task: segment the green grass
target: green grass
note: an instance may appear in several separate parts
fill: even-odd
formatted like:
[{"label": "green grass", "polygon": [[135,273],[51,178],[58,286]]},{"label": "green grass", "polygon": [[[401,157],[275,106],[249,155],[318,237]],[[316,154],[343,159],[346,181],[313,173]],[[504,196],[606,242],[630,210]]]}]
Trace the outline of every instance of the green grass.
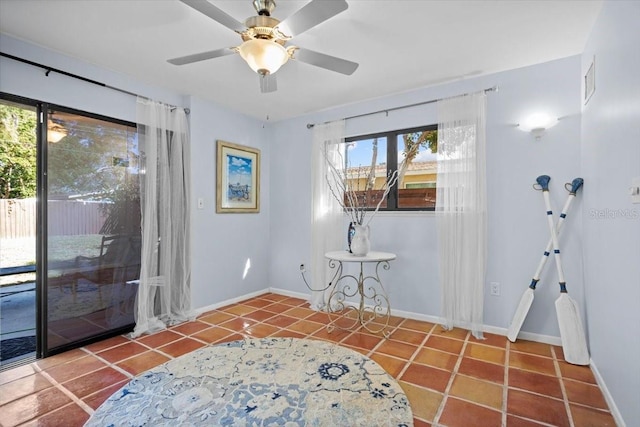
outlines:
[{"label": "green grass", "polygon": [[[55,269],[57,264],[63,264],[67,265],[74,262],[77,256],[92,257],[99,257],[102,235],[97,234],[92,235],[48,236],[48,258],[49,268]],[[0,286],[12,285],[35,281],[35,273],[25,273],[22,274],[0,277]],[[9,263],[8,265],[35,265],[35,260]]]},{"label": "green grass", "polygon": [[91,235],[54,236],[48,236],[48,259],[49,263],[73,260],[79,255],[87,257],[99,257],[102,235],[97,234]]}]

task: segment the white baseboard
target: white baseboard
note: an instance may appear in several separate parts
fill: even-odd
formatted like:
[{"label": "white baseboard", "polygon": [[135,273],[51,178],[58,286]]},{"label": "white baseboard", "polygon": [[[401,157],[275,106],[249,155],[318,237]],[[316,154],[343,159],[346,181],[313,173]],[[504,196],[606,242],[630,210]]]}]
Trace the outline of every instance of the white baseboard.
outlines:
[{"label": "white baseboard", "polygon": [[441,317],[405,311],[401,310],[391,309],[391,315],[401,317],[407,318],[415,320],[424,321],[437,324],[442,324]]},{"label": "white baseboard", "polygon": [[257,291],[246,294],[203,307],[193,309],[197,316],[209,311],[215,310],[222,307],[262,295],[270,292],[290,297],[300,298],[307,300],[311,297],[309,294],[300,293],[276,288],[268,288]]},{"label": "white baseboard", "polygon": [[[438,316],[427,315],[416,313],[399,310],[395,310],[391,310],[392,315],[418,320],[426,321],[438,324],[445,324],[442,318]],[[518,336],[519,338],[552,345],[561,345],[561,341],[560,337],[557,337],[539,334],[525,332],[521,332]],[[482,330],[485,332],[503,336],[507,335],[509,329],[488,325],[483,325]]]},{"label": "white baseboard", "polygon": [[600,373],[593,359],[590,359],[590,365],[591,369],[594,374],[597,383],[603,393],[605,400],[608,405],[612,415],[618,427],[626,427],[626,423],[625,423],[619,410],[616,405],[614,400],[607,387],[605,382]]},{"label": "white baseboard", "polygon": [[306,293],[295,292],[278,288],[274,288],[273,287],[269,288],[270,292],[290,297],[298,298],[306,300],[309,300],[311,297],[311,295]]},{"label": "white baseboard", "polygon": [[237,297],[203,307],[198,308],[194,309],[196,316],[198,316],[206,312],[218,309],[227,305],[233,304],[270,292],[270,288],[254,292]]},{"label": "white baseboard", "polygon": [[[551,336],[520,331],[517,338],[526,339],[524,340],[534,341],[557,346],[561,346],[562,342],[560,337]],[[505,328],[503,335],[507,336],[508,329]]]}]

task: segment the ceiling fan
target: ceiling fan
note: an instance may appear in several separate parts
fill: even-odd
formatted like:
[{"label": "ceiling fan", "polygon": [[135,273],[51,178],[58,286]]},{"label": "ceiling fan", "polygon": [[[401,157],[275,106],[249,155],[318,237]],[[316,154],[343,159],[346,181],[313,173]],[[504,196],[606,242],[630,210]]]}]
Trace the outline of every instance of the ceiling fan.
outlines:
[{"label": "ceiling fan", "polygon": [[302,62],[346,75],[351,75],[358,67],[357,63],[293,45],[285,45],[294,37],[342,12],[349,7],[345,0],[312,0],[292,15],[282,21],[270,16],[276,5],[275,0],[253,0],[253,5],[258,15],[250,17],[243,24],[206,0],[180,0],[180,1],[239,34],[243,40],[242,44],[236,47],[225,48],[169,59],[168,62],[175,65],[183,65],[238,53],[260,77],[260,86],[263,93],[276,91],[277,87],[274,73],[290,59]]}]

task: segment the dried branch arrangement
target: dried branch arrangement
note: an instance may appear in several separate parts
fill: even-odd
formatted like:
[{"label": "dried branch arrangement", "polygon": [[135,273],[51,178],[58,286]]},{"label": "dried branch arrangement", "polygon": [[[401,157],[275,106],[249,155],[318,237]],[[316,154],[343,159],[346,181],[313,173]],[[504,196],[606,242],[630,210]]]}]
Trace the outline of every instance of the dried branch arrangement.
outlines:
[{"label": "dried branch arrangement", "polygon": [[[333,196],[348,215],[353,223],[361,225],[368,225],[386,199],[391,189],[398,181],[398,171],[388,174],[384,183],[379,189],[374,189],[375,175],[375,167],[368,168],[362,167],[351,167],[345,162],[342,153],[334,153],[334,162],[330,159],[325,145],[324,156],[328,169],[325,178],[329,188]],[[365,188],[360,188],[363,181]]]}]

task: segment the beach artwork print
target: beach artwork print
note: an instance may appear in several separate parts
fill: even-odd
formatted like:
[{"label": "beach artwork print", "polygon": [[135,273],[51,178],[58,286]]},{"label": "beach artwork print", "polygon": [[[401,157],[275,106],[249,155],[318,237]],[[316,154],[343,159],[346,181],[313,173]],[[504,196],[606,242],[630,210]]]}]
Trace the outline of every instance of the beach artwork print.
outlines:
[{"label": "beach artwork print", "polygon": [[229,182],[227,186],[227,198],[229,201],[245,203],[250,202],[250,196],[252,169],[252,160],[249,158],[232,155],[227,155],[227,166]]},{"label": "beach artwork print", "polygon": [[218,141],[217,152],[217,197],[216,212],[223,213],[259,212],[259,170],[260,152],[256,149],[222,141]]}]

